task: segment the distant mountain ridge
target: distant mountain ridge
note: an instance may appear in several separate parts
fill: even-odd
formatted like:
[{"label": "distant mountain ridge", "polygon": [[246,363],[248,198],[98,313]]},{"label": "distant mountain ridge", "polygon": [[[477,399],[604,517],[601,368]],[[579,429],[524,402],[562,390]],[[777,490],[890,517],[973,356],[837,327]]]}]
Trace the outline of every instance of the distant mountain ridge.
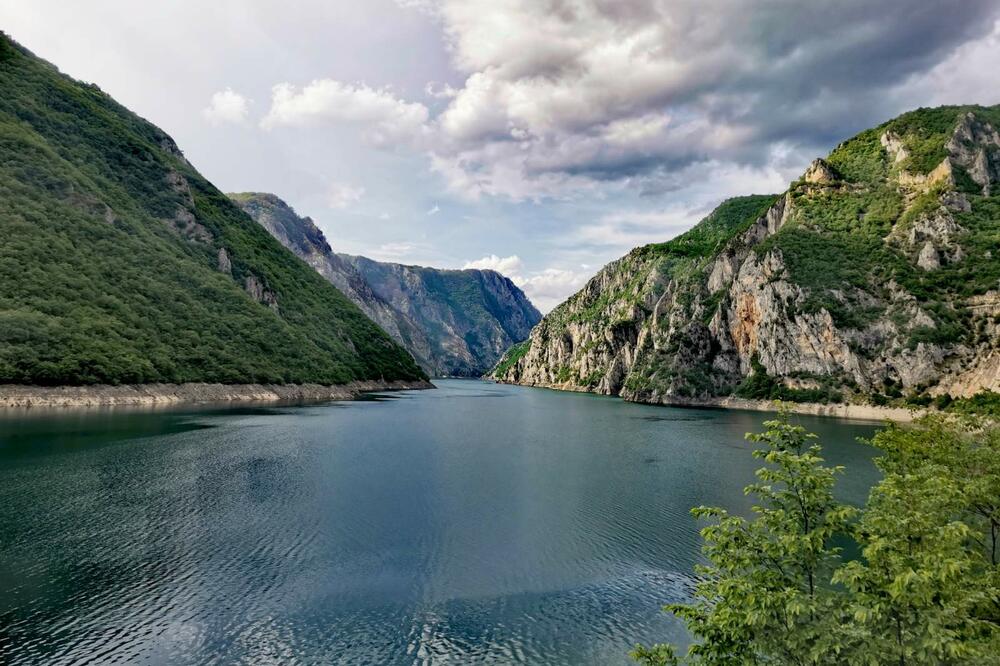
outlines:
[{"label": "distant mountain ridge", "polygon": [[825,160],[818,158],[784,194],[735,198],[725,202],[690,231],[669,242],[640,247],[602,269],[585,287],[546,316],[526,342],[511,349],[492,374],[501,381],[619,395],[633,401],[672,404],[710,402],[730,396],[810,402],[848,402],[923,406],[1000,387],[1000,108],[971,106],[914,110],[840,144]]},{"label": "distant mountain ridge", "polygon": [[433,376],[482,376],[492,368],[510,346],[525,339],[541,316],[520,289],[507,278],[492,270],[447,270],[382,262],[334,252],[324,235],[309,217],[300,217],[289,205],[272,193],[237,193],[228,195],[270,233],[337,287],[414,356],[420,366]]},{"label": "distant mountain ridge", "polygon": [[167,134],[114,101],[97,87],[71,79],[0,33],[0,278],[0,384],[57,385],[184,383],[338,385],[361,381],[421,381],[425,375],[409,355],[344,296],[279,244],[193,168]]}]

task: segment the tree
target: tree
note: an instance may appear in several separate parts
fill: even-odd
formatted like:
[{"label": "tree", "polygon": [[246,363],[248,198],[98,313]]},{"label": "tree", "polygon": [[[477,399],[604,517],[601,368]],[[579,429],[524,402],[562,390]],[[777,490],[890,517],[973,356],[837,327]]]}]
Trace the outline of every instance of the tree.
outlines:
[{"label": "tree", "polygon": [[[840,550],[830,544],[835,536],[844,533],[855,509],[835,502],[832,491],[836,477],[842,468],[824,466],[814,435],[789,422],[787,412],[782,411],[775,420],[766,422],[767,432],[747,437],[765,446],[753,454],[768,465],[756,472],[760,482],[745,489],[761,501],[753,510],[757,517],[749,521],[719,508],[698,507],[691,512],[698,518],[712,518],[717,522],[703,529],[704,552],[710,564],[696,569],[702,580],[697,586],[693,603],[667,606],[668,610],[685,620],[690,631],[700,640],[689,649],[688,658],[694,663],[715,664],[771,663],[784,664],[823,664],[837,661],[841,645],[834,639],[836,626],[842,621],[838,593],[827,584],[840,559]],[[676,663],[672,651],[663,646],[637,647],[632,656],[647,666]]]},{"label": "tree", "polygon": [[872,443],[887,453],[877,463],[886,476],[873,490],[855,533],[855,538],[862,547],[862,559],[845,564],[834,576],[834,583],[843,584],[849,593],[850,626],[845,627],[845,638],[853,645],[851,664],[979,664],[996,663],[1000,648],[1000,590],[996,557],[997,518],[1000,513],[1000,431],[977,422],[928,418],[909,428],[892,426],[877,434]]},{"label": "tree", "polygon": [[[996,664],[1000,649],[1000,566],[997,562],[1000,526],[1000,426],[974,418],[926,418],[906,427],[890,425],[870,442],[885,454],[876,462],[884,474],[855,523],[853,509],[834,503],[832,492],[837,469],[823,466],[819,448],[802,428],[789,424],[787,414],[781,413],[764,434],[749,437],[767,447],[753,454],[769,464],[757,472],[761,482],[746,489],[762,500],[752,521],[701,506],[694,515],[717,520],[702,531],[709,565],[697,568],[702,578],[692,603],[666,607],[685,621],[696,641],[687,654],[688,662],[704,664],[802,664],[839,663],[854,665]],[[631,656],[645,666],[664,666],[680,663],[671,645],[638,646]],[[840,562],[840,551],[829,544],[837,536],[847,536],[856,542],[861,556],[851,562]]]}]

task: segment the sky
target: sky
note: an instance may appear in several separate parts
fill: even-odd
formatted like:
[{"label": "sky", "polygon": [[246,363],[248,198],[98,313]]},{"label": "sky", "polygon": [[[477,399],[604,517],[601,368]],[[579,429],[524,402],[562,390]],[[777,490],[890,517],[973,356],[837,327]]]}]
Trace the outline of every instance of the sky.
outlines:
[{"label": "sky", "polygon": [[0,29],[74,78],[90,81],[173,136],[194,166],[223,191],[271,191],[317,222],[335,250],[383,260],[448,268],[493,268],[511,277],[544,313],[581,287],[601,266],[641,244],[665,241],[689,228],[726,197],[782,191],[816,158],[854,134],[912,108],[952,103],[1000,104],[1000,0],[716,0],[247,0],[177,0],[143,4],[121,0],[0,0]]}]

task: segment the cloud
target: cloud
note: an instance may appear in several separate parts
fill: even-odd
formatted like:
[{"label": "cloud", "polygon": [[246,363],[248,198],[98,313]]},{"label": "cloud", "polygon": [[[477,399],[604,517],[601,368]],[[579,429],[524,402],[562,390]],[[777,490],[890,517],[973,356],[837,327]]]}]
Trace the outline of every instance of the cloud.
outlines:
[{"label": "cloud", "polygon": [[246,122],[249,114],[249,100],[229,87],[224,90],[214,93],[210,100],[209,106],[202,111],[204,117],[214,125],[226,123],[239,124]]},{"label": "cloud", "polygon": [[583,225],[577,233],[577,239],[583,244],[614,248],[623,251],[642,245],[666,241],[692,227],[707,211],[678,204],[669,208],[653,211],[620,211],[604,215],[596,222]]},{"label": "cloud", "polygon": [[995,64],[1000,58],[1000,19],[993,24],[993,29],[985,38],[967,43],[958,48],[952,55],[929,71],[915,76],[900,86],[898,90],[901,97],[912,99],[911,105],[916,106],[920,105],[929,106],[945,104],[976,104],[992,105],[1000,102],[1000,91],[997,87]]},{"label": "cloud", "polygon": [[519,256],[515,255],[506,257],[502,257],[492,254],[473,261],[468,261],[463,265],[463,269],[482,269],[493,270],[509,277],[519,275],[523,267],[523,263]]},{"label": "cloud", "polygon": [[549,268],[519,280],[512,279],[525,293],[536,307],[544,313],[548,312],[582,287],[589,278],[590,274],[555,268]]},{"label": "cloud", "polygon": [[426,216],[433,216],[439,213],[441,209],[438,205],[434,205],[426,212]]},{"label": "cloud", "polygon": [[[433,165],[454,191],[469,195],[504,195],[520,199],[580,193],[581,183],[625,183],[652,192],[664,176],[698,163],[719,162],[766,167],[775,143],[784,142],[798,152],[819,152],[859,130],[920,103],[898,86],[939,66],[967,44],[988,36],[1000,7],[994,0],[937,0],[915,4],[910,0],[846,0],[836,3],[803,3],[798,0],[731,0],[724,11],[707,11],[699,0],[556,1],[520,0],[440,0],[435,7],[457,69],[467,77],[462,85],[448,91],[448,104],[437,120]],[[982,71],[953,82],[939,76],[930,97],[954,99],[940,91],[981,85],[986,74]],[[996,43],[980,49],[982,63],[1000,57]]]},{"label": "cloud", "polygon": [[426,265],[434,263],[421,259],[434,254],[434,248],[428,243],[416,241],[399,241],[381,244],[373,249],[369,248],[364,251],[364,255],[380,261],[413,264],[420,263]]},{"label": "cloud", "polygon": [[368,142],[382,147],[417,139],[423,132],[430,113],[424,105],[399,99],[387,88],[376,89],[363,85],[352,85],[329,79],[314,80],[300,90],[290,83],[281,83],[273,87],[270,110],[261,122],[262,128],[269,129],[285,126],[302,127],[345,124],[359,127]]},{"label": "cloud", "polygon": [[367,142],[384,148],[404,145],[425,155],[450,192],[471,200],[486,196],[526,200],[594,198],[625,188],[644,194],[660,194],[677,189],[677,175],[706,167],[782,171],[793,158],[797,169],[851,134],[915,106],[989,98],[991,63],[1000,57],[1000,4],[994,0],[930,0],[915,5],[911,0],[842,0],[837,3],[804,3],[799,0],[728,0],[724,11],[707,12],[698,0],[399,0],[400,8],[420,11],[439,25],[460,83],[428,84],[424,91],[432,106],[399,98],[392,90],[320,78],[301,88],[286,82],[276,85],[262,127],[353,125]]},{"label": "cloud", "polygon": [[345,183],[333,182],[330,186],[327,193],[327,202],[330,207],[336,209],[344,209],[359,201],[365,193],[365,188]]},{"label": "cloud", "polygon": [[464,262],[463,269],[493,270],[511,279],[542,312],[547,312],[578,290],[589,279],[589,274],[557,268],[550,268],[525,274],[523,261],[516,255],[501,257],[492,253],[477,260]]}]

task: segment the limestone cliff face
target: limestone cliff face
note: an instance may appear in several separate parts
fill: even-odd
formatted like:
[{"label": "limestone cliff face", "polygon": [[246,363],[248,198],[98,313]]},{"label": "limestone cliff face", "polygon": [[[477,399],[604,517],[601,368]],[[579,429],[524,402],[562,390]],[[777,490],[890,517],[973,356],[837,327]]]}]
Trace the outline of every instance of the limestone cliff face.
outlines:
[{"label": "limestone cliff face", "polygon": [[681,403],[733,395],[783,397],[804,401],[898,401],[907,397],[968,396],[984,389],[1000,390],[1000,201],[996,195],[1000,176],[1000,108],[965,107],[912,112],[840,145],[827,160],[818,160],[781,196],[730,199],[688,233],[667,243],[639,248],[605,267],[580,291],[542,320],[526,343],[512,349],[493,374],[501,381],[618,395],[641,402]]},{"label": "limestone cliff face", "polygon": [[298,216],[292,208],[274,194],[249,193],[230,195],[251,217],[338,288],[391,336],[406,348],[431,376],[481,376],[490,370],[510,346],[525,339],[541,316],[519,288],[507,278],[493,271],[483,270],[454,271],[379,262],[335,252],[310,218]]}]

